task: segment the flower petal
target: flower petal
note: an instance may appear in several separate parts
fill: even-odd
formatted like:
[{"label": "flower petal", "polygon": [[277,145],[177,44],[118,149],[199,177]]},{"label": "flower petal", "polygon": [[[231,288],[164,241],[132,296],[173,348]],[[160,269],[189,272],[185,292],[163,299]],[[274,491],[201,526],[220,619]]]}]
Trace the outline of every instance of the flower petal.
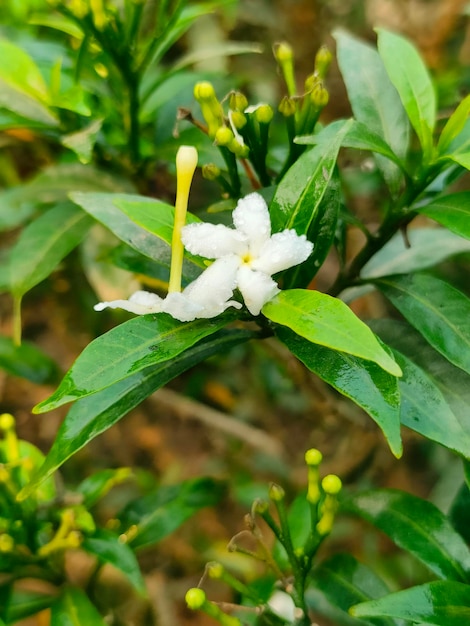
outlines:
[{"label": "flower petal", "polygon": [[207,318],[214,317],[222,312],[230,306],[241,308],[240,303],[229,300],[237,284],[236,278],[240,260],[238,256],[231,254],[223,257],[217,260],[208,267],[198,278],[185,288],[183,294],[193,302],[201,306],[203,310],[197,316]]},{"label": "flower petal", "polygon": [[217,259],[228,254],[238,254],[243,255],[248,249],[245,237],[240,233],[221,224],[216,225],[208,223],[193,223],[183,227],[181,233],[181,239],[186,249],[192,254],[201,256],[212,259]]},{"label": "flower petal", "polygon": [[95,305],[93,310],[101,311],[106,308],[117,309],[117,308],[125,310],[138,315],[161,312],[163,301],[158,295],[145,291],[137,291],[127,300],[117,300],[109,302],[102,302]]},{"label": "flower petal", "polygon": [[258,315],[265,303],[272,299],[280,291],[275,281],[271,279],[268,274],[252,270],[248,266],[244,265],[240,267],[237,275],[238,287],[243,296],[245,304],[252,315]]},{"label": "flower petal", "polygon": [[203,310],[202,306],[190,300],[184,293],[178,292],[173,292],[168,294],[162,303],[162,311],[169,314],[174,318],[182,322],[192,321],[200,316],[199,315]]},{"label": "flower petal", "polygon": [[272,275],[301,263],[309,257],[313,249],[313,244],[303,235],[299,236],[294,230],[286,230],[275,234],[263,245],[258,258],[252,261],[251,266],[254,269]]},{"label": "flower petal", "polygon": [[250,254],[257,257],[263,245],[269,239],[271,232],[271,225],[269,212],[264,198],[259,193],[252,193],[238,201],[237,206],[232,215],[233,222],[237,230],[247,238],[250,246]]}]

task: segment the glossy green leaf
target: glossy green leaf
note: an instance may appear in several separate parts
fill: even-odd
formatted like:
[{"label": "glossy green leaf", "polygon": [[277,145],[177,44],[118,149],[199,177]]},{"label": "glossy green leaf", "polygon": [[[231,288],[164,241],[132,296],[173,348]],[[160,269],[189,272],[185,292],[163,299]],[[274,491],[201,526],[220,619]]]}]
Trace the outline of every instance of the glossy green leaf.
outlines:
[{"label": "glossy green leaf", "polygon": [[59,164],[46,169],[26,183],[0,192],[0,230],[12,228],[22,223],[36,210],[38,205],[49,204],[65,201],[70,191],[103,191],[110,190],[131,192],[133,188],[130,182],[91,166],[86,166],[78,164]]},{"label": "glossy green leaf", "polygon": [[470,527],[469,523],[470,501],[470,489],[467,483],[464,481],[451,505],[449,512],[449,518],[453,526],[459,534],[463,537],[467,544],[470,544]]},{"label": "glossy green leaf", "polygon": [[19,621],[50,607],[55,600],[55,595],[40,592],[18,589],[14,589],[9,597],[5,613],[5,620],[8,625],[14,624]]},{"label": "glossy green leaf", "polygon": [[58,126],[58,121],[46,105],[27,93],[25,93],[0,79],[0,106],[10,111],[21,118],[25,118],[27,127],[32,122],[42,126],[51,127]]},{"label": "glossy green leaf", "polygon": [[390,616],[403,619],[418,624],[424,623],[439,626],[462,626],[470,621],[470,586],[465,584],[447,581],[436,581],[394,593],[380,599],[359,604],[351,609],[351,613],[357,617],[371,617]]},{"label": "glossy green leaf", "polygon": [[470,374],[470,326],[468,322],[470,318],[470,300],[464,294],[445,282],[432,276],[424,274],[393,276],[378,280],[375,284],[403,315],[426,339],[432,346],[453,364]]},{"label": "glossy green leaf", "polygon": [[470,152],[458,152],[447,155],[441,159],[452,161],[460,165],[464,168],[470,171]]},{"label": "glossy green leaf", "polygon": [[81,163],[89,163],[92,159],[94,146],[99,132],[100,132],[103,120],[101,119],[97,119],[84,128],[79,131],[66,135],[61,138],[61,143],[66,147],[72,150],[78,157]]},{"label": "glossy green leaf", "polygon": [[[439,197],[427,204],[418,208],[419,213],[423,214],[441,224],[451,231],[470,240],[470,192],[465,191],[461,192]],[[439,252],[438,248],[435,252]]]},{"label": "glossy green leaf", "polygon": [[344,137],[349,128],[350,121],[346,121],[341,127],[326,149],[322,146],[317,146],[303,154],[288,171],[282,179],[277,188],[270,206],[270,213],[273,232],[279,232],[286,228],[296,230],[298,234],[306,234],[317,215],[321,203],[333,173],[338,153]]},{"label": "glossy green leaf", "polygon": [[[161,282],[162,285],[167,285],[169,281],[170,267],[169,258],[166,263],[155,261],[140,253],[136,250],[125,244],[120,244],[106,254],[100,256],[100,260],[108,261],[117,267],[125,270],[133,274],[142,275],[153,278]],[[183,287],[187,285],[190,281],[187,276],[183,273],[182,280]]]},{"label": "glossy green leaf", "polygon": [[79,40],[83,38],[83,32],[75,22],[60,14],[51,12],[47,13],[41,13],[37,12],[28,18],[28,23],[33,25],[44,26],[54,29],[67,34]]},{"label": "glossy green leaf", "polygon": [[132,469],[125,467],[120,468],[106,469],[95,472],[86,478],[76,487],[76,491],[83,497],[83,505],[89,509],[93,506],[110,491],[113,487],[131,479],[133,476]]},{"label": "glossy green leaf", "polygon": [[283,288],[307,287],[321,267],[331,248],[337,228],[341,199],[341,187],[338,177],[333,174],[329,184],[313,218],[308,231],[308,240],[315,242],[312,253],[305,262],[282,274],[282,284]]},{"label": "glossy green leaf", "polygon": [[[432,348],[421,335],[404,321],[380,319],[369,322],[369,326],[390,346],[398,351],[422,370],[421,374],[413,369],[413,365],[405,366],[411,376],[416,375],[419,379],[424,375],[423,395],[428,395],[426,389],[430,382],[441,393],[437,395],[435,391],[430,391],[431,402],[435,401],[440,409],[436,419],[431,412],[426,398],[423,399],[423,411],[429,410],[429,418],[421,418],[426,422],[431,423],[442,415],[445,421],[449,420],[449,433],[455,429],[450,425],[457,420],[460,426],[455,434],[461,438],[461,442],[468,454],[470,441],[465,433],[470,433],[470,415],[468,408],[470,404],[470,378],[465,372],[454,366],[446,359]],[[409,396],[420,395],[419,389],[421,385],[416,381],[418,386],[417,390],[409,389]],[[439,423],[439,429],[446,428],[446,424]],[[401,383],[405,384],[406,378],[406,373]],[[448,407],[442,402],[441,394],[444,399]],[[448,411],[449,406],[454,416],[452,416]],[[413,377],[407,381],[413,384]]]},{"label": "glossy green leaf", "polygon": [[[369,45],[343,31],[335,31],[334,35],[337,42],[337,52],[338,62],[347,90],[352,109],[356,120],[369,130],[369,142],[373,134],[378,135],[402,162],[407,154],[409,139],[409,122],[402,104],[396,90],[390,81],[382,61],[377,51]],[[386,158],[376,157],[377,163],[392,191],[398,192],[402,179],[402,175],[398,167],[390,161],[390,154],[385,154]],[[372,149],[383,155],[376,147]]]},{"label": "glossy green leaf", "polygon": [[59,598],[55,601],[51,608],[50,622],[50,626],[106,626],[106,622],[95,607],[88,598],[84,591],[76,587],[69,586],[63,589],[62,593]]},{"label": "glossy green leaf", "polygon": [[46,355],[35,345],[24,341],[20,346],[16,346],[9,337],[0,336],[0,366],[10,374],[26,379],[38,384],[51,383],[57,381],[59,373],[57,365],[51,358]]},{"label": "glossy green leaf", "polygon": [[423,563],[440,578],[461,581],[469,580],[470,573],[470,550],[460,535],[455,531],[447,517],[431,502],[402,491],[390,489],[376,489],[354,495],[342,503],[343,509],[359,515],[385,533],[401,548],[411,553]]},{"label": "glossy green leaf", "polygon": [[383,348],[373,333],[342,301],[317,291],[301,290],[288,290],[280,293],[263,307],[262,313],[272,321],[287,327],[310,342],[353,355],[368,361],[376,362],[381,368],[395,376],[401,376],[401,370],[395,362]]},{"label": "glossy green leaf", "polygon": [[436,94],[429,73],[417,50],[411,42],[401,36],[383,29],[376,29],[378,34],[378,50],[391,81],[397,90],[412,125],[421,143],[426,160],[430,158],[432,149],[433,135],[436,119]]},{"label": "glossy green leaf", "polygon": [[382,430],[395,456],[400,457],[402,453],[402,445],[400,433],[400,397],[397,378],[389,374],[371,361],[366,361],[342,352],[338,352],[322,346],[313,344],[284,327],[278,327],[275,332],[279,339],[288,347],[290,351],[312,371],[342,394],[351,399],[368,413]]},{"label": "glossy green leaf", "polygon": [[202,341],[175,358],[147,368],[130,376],[116,384],[75,403],[69,411],[64,420],[43,465],[19,497],[23,499],[34,492],[37,485],[51,475],[69,458],[97,436],[112,426],[152,393],[183,372],[219,352],[223,352],[255,336],[252,331],[242,330],[221,331]]},{"label": "glossy green leaf", "polygon": [[48,89],[41,73],[39,69],[33,60],[22,47],[20,47],[3,37],[0,41],[0,57],[2,61],[0,69],[0,79],[20,90],[41,101],[47,103],[49,99]]},{"label": "glossy green leaf", "polygon": [[[171,260],[171,232],[173,227],[173,207],[152,199],[146,199],[141,196],[133,196],[121,194],[81,193],[72,193],[70,198],[107,228],[122,241],[145,256],[169,268]],[[183,267],[183,275],[190,280],[195,279],[200,272],[202,264],[198,267],[194,262],[198,257],[191,257],[191,261],[185,259]],[[127,207],[126,212],[118,207],[118,203]],[[131,219],[126,213],[133,214]],[[136,221],[140,219],[141,225]],[[163,210],[158,211],[159,207]]]},{"label": "glossy green leaf", "polygon": [[149,494],[130,503],[119,516],[123,527],[137,526],[137,534],[131,541],[131,547],[135,549],[154,544],[173,532],[183,523],[202,508],[216,505],[221,499],[225,493],[225,484],[212,478],[203,477],[189,480],[179,484],[160,487],[156,492]]},{"label": "glossy green leaf", "polygon": [[468,95],[460,102],[455,111],[451,115],[443,129],[439,139],[437,148],[439,153],[443,154],[447,149],[451,143],[462,131],[468,118],[470,111],[470,95]]},{"label": "glossy green leaf", "polygon": [[361,271],[361,278],[372,278],[397,274],[404,274],[434,266],[443,261],[457,254],[470,252],[470,243],[446,229],[436,228],[414,228],[408,230],[408,237],[411,247],[406,246],[402,233],[398,233],[374,255]]},{"label": "glossy green leaf", "polygon": [[11,290],[15,295],[20,297],[50,274],[64,257],[79,244],[88,231],[93,222],[89,216],[74,205],[69,203],[61,203],[44,213],[31,223],[23,230],[10,255],[10,274]]},{"label": "glossy green leaf", "polygon": [[90,537],[86,537],[82,545],[83,549],[89,553],[95,555],[101,563],[105,564],[107,563],[112,565],[123,573],[139,593],[144,594],[146,593],[145,583],[138,563],[134,553],[129,546],[129,545],[120,541],[118,535],[103,529],[99,529]]},{"label": "glossy green leaf", "polygon": [[307,605],[313,612],[323,615],[339,626],[360,626],[373,623],[377,626],[390,626],[396,622],[386,618],[372,622],[360,620],[352,617],[348,612],[350,607],[359,602],[377,598],[390,592],[385,583],[369,568],[355,559],[352,555],[339,553],[335,555],[322,563],[313,570],[306,594]]},{"label": "glossy green leaf", "polygon": [[[347,134],[343,137],[342,146],[355,149],[372,151],[383,156],[397,164],[401,167],[403,166],[401,161],[382,137],[365,124],[353,119]],[[330,142],[337,132],[338,127],[340,127],[345,121],[339,120],[328,125],[317,134],[297,137],[295,142],[303,145],[316,144],[324,146]]]},{"label": "glossy green leaf", "polygon": [[151,365],[156,365],[174,358],[207,336],[213,334],[235,318],[231,312],[210,320],[199,320],[183,323],[164,313],[136,317],[114,328],[89,344],[79,356],[65,376],[57,390],[47,399],[37,405],[32,411],[42,413],[67,403],[93,394],[135,374]]}]

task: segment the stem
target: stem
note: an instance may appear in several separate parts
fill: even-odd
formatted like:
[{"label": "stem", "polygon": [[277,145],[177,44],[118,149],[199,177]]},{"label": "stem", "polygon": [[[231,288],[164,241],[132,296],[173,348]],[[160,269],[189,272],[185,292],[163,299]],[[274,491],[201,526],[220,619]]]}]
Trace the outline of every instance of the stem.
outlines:
[{"label": "stem", "polygon": [[22,299],[22,295],[13,295],[13,341],[14,345],[18,347],[21,345],[22,331],[21,307]]}]

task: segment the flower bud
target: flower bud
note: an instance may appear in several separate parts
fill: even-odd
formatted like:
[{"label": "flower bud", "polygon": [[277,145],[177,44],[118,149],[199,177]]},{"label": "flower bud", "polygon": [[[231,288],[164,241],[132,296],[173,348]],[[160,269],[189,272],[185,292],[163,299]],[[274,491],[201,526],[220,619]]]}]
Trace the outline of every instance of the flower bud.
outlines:
[{"label": "flower bud", "polygon": [[323,478],[322,483],[322,487],[325,493],[332,495],[336,495],[340,492],[342,487],[342,483],[339,477],[335,475],[331,474]]},{"label": "flower bud", "polygon": [[332,55],[329,49],[325,46],[321,46],[317,53],[315,57],[315,71],[321,78],[325,77],[332,60]]},{"label": "flower bud", "polygon": [[232,91],[229,97],[229,108],[233,111],[244,111],[248,105],[248,101],[245,95],[242,92]]},{"label": "flower bud", "polygon": [[245,115],[240,111],[231,111],[230,117],[231,121],[236,129],[241,129],[246,125],[247,121],[247,119]]},{"label": "flower bud", "polygon": [[285,42],[281,42],[273,45],[273,52],[276,59],[280,64],[287,62],[292,61],[294,56],[292,48],[289,43]]},{"label": "flower bud", "polygon": [[206,601],[206,596],[205,592],[201,589],[197,588],[191,588],[186,592],[185,598],[188,608],[194,610],[198,610],[203,606]]},{"label": "flower bud", "polygon": [[311,102],[315,107],[320,108],[324,108],[328,104],[329,100],[329,94],[325,87],[320,83],[311,91],[310,98]]},{"label": "flower bud", "polygon": [[176,156],[176,165],[177,171],[179,176],[193,176],[197,166],[198,158],[198,153],[196,148],[192,146],[188,146],[182,145],[178,150]]},{"label": "flower bud", "polygon": [[269,498],[275,502],[279,502],[284,499],[285,495],[285,491],[284,490],[281,486],[274,483],[271,483],[269,489],[269,493],[268,491]]},{"label": "flower bud", "polygon": [[15,419],[11,414],[5,413],[0,415],[0,430],[5,432],[9,431],[14,430],[15,426]]},{"label": "flower bud", "polygon": [[249,154],[250,151],[248,146],[239,142],[234,138],[232,142],[228,145],[229,150],[235,154],[238,158],[247,158]]},{"label": "flower bud", "polygon": [[234,135],[231,129],[226,126],[222,126],[216,130],[214,141],[215,140],[216,145],[221,146],[228,146],[234,140]]},{"label": "flower bud", "polygon": [[0,553],[6,553],[11,552],[14,548],[15,543],[13,537],[10,535],[6,533],[2,533],[1,535],[0,533]]},{"label": "flower bud", "polygon": [[259,123],[264,124],[269,124],[272,120],[274,114],[271,106],[267,104],[262,104],[257,107],[254,113],[255,118]]},{"label": "flower bud", "polygon": [[221,170],[215,163],[209,163],[202,166],[202,175],[206,180],[213,181],[217,179],[221,174]]},{"label": "flower bud", "polygon": [[213,86],[209,81],[204,81],[196,84],[194,88],[194,95],[195,99],[199,102],[210,100],[216,97],[215,91]]},{"label": "flower bud", "polygon": [[224,572],[224,568],[223,565],[217,562],[211,562],[206,565],[206,569],[208,576],[212,579],[219,579],[223,576]]},{"label": "flower bud", "polygon": [[296,102],[292,97],[284,96],[280,103],[278,107],[278,111],[285,117],[290,117],[296,114],[297,106]]},{"label": "flower bud", "polygon": [[320,451],[314,448],[310,448],[312,449],[307,450],[305,454],[305,461],[307,465],[312,466],[316,466],[320,465],[321,462],[323,457]]}]

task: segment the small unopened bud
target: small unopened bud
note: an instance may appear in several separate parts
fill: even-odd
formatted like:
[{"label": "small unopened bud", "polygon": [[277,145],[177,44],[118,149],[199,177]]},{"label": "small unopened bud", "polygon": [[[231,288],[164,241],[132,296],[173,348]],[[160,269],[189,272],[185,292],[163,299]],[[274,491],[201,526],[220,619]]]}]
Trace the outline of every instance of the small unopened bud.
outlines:
[{"label": "small unopened bud", "polygon": [[245,95],[242,92],[232,91],[229,97],[229,108],[233,111],[244,111],[248,105],[248,101]]},{"label": "small unopened bud", "polygon": [[178,150],[176,156],[176,166],[179,176],[190,176],[192,177],[197,166],[198,158],[198,153],[196,148],[192,146],[188,146],[182,145]]},{"label": "small unopened bud", "polygon": [[207,100],[211,100],[211,99],[216,97],[215,91],[213,86],[209,81],[204,81],[196,84],[194,88],[194,95],[195,99],[199,102]]},{"label": "small unopened bud", "polygon": [[274,483],[271,483],[269,489],[269,493],[268,491],[269,498],[275,502],[279,502],[284,499],[285,495],[285,491],[284,490],[281,486]]},{"label": "small unopened bud", "polygon": [[215,140],[216,145],[221,146],[227,146],[233,141],[234,137],[232,130],[226,126],[222,126],[216,130],[214,141]]},{"label": "small unopened bud", "polygon": [[315,57],[315,71],[321,78],[325,77],[332,60],[332,55],[329,49],[325,46],[321,46],[317,53]]},{"label": "small unopened bud", "polygon": [[289,43],[285,42],[275,43],[273,47],[273,52],[276,59],[281,64],[287,61],[292,61],[294,56],[292,48]]},{"label": "small unopened bud", "polygon": [[234,153],[238,158],[247,158],[250,152],[249,147],[246,145],[239,142],[234,138],[232,142],[230,143],[228,147],[230,151]]},{"label": "small unopened bud", "polygon": [[206,601],[206,596],[205,592],[201,589],[197,588],[192,588],[187,591],[185,598],[188,607],[193,610],[198,610],[203,606]]},{"label": "small unopened bud", "polygon": [[306,77],[304,85],[306,93],[310,93],[316,86],[322,83],[322,81],[318,74],[316,72]]},{"label": "small unopened bud", "polygon": [[209,163],[202,166],[202,175],[206,180],[213,181],[217,179],[221,174],[221,170],[215,163]]},{"label": "small unopened bud", "polygon": [[15,428],[15,419],[11,414],[5,413],[0,415],[0,430],[4,431],[5,432],[12,430]]},{"label": "small unopened bud", "polygon": [[322,461],[322,453],[318,450],[314,448],[310,448],[312,449],[307,450],[305,454],[305,461],[307,465],[312,466],[319,466]]},{"label": "small unopened bud", "polygon": [[256,108],[254,113],[255,117],[259,123],[264,124],[269,124],[272,120],[274,114],[271,106],[267,104],[262,104]]},{"label": "small unopened bud", "polygon": [[246,117],[242,112],[238,111],[231,111],[230,118],[232,123],[236,129],[241,129],[245,126],[247,122],[247,118]]},{"label": "small unopened bud", "polygon": [[333,474],[330,474],[323,478],[322,483],[322,487],[325,493],[332,495],[336,495],[340,492],[342,487],[342,483],[339,477]]},{"label": "small unopened bud", "polygon": [[219,579],[223,576],[224,572],[224,568],[223,565],[217,562],[211,562],[206,565],[206,570],[209,577],[213,579]]},{"label": "small unopened bud", "polygon": [[320,83],[311,91],[310,98],[311,102],[315,107],[320,108],[324,108],[328,104],[329,100],[329,94],[326,88]]},{"label": "small unopened bud", "polygon": [[296,101],[292,98],[285,96],[281,101],[278,107],[278,111],[285,117],[290,117],[295,115],[297,109],[297,105]]},{"label": "small unopened bud", "polygon": [[269,503],[265,500],[260,499],[258,498],[253,502],[252,509],[252,514],[256,514],[261,515],[265,513],[269,508]]},{"label": "small unopened bud", "polygon": [[6,553],[11,552],[14,548],[15,543],[13,538],[12,536],[6,533],[2,533],[4,534],[0,534],[0,553]]}]

